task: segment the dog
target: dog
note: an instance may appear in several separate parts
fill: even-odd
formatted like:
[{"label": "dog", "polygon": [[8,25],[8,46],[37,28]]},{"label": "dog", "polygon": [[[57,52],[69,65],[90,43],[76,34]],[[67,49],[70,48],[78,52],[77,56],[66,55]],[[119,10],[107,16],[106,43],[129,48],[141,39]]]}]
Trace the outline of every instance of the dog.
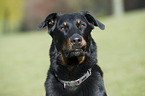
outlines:
[{"label": "dog", "polygon": [[102,30],[106,29],[105,28],[104,24],[103,24],[94,17],[90,12],[86,11],[82,11],[78,13],[65,14],[55,13],[50,14],[45,18],[46,19],[39,24],[38,23],[37,29],[39,30],[47,26],[48,28],[48,32],[51,36],[52,37],[52,41],[50,51],[50,59],[51,63],[48,72],[45,84],[46,96],[107,96],[106,91],[104,85],[103,77],[103,73],[100,67],[98,66],[97,61],[97,48],[95,43],[91,35],[91,32],[94,28],[94,26],[98,27]]}]

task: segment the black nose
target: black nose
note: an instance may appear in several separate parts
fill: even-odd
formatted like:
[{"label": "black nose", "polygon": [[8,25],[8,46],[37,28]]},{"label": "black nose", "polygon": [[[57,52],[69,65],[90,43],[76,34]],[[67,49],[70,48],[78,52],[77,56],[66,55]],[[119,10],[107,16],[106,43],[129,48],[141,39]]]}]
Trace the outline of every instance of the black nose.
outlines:
[{"label": "black nose", "polygon": [[81,36],[78,34],[74,34],[71,38],[71,43],[74,44],[81,44],[82,40]]}]

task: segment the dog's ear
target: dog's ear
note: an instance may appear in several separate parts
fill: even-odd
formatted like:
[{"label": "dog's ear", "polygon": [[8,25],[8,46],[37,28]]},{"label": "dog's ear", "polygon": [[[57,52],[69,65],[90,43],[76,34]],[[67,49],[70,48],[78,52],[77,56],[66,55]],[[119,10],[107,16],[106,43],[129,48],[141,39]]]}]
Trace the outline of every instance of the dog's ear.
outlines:
[{"label": "dog's ear", "polygon": [[97,26],[102,30],[106,29],[105,28],[105,25],[103,24],[94,17],[90,12],[86,11],[81,11],[80,14],[84,15],[87,20],[91,26]]},{"label": "dog's ear", "polygon": [[58,18],[59,13],[52,13],[48,15],[44,20],[45,21],[42,21],[39,25],[38,23],[37,30],[39,30],[47,26],[48,28],[48,33],[51,34],[51,33],[55,28],[56,22],[57,16]]}]

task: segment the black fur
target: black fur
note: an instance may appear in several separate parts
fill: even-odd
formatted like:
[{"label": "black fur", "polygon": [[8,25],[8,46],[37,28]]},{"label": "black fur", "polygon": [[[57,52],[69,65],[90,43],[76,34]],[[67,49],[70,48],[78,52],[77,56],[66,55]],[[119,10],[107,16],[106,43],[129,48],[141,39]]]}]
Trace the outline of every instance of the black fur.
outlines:
[{"label": "black fur", "polygon": [[[48,72],[46,82],[45,81],[46,96],[107,96],[104,85],[103,80],[103,73],[101,69],[97,64],[97,48],[95,43],[92,37],[91,36],[91,30],[96,26],[103,30],[105,27],[103,24],[93,17],[90,13],[86,11],[83,11],[79,13],[65,14],[53,13],[47,16],[45,20],[40,24],[38,25],[38,29],[44,28],[46,26],[48,27],[48,31],[49,33],[52,37],[53,38],[50,50],[50,62],[51,60],[50,68]],[[92,68],[92,73],[90,77],[78,86],[68,87],[64,88],[63,84],[62,84],[55,75],[56,73],[58,77],[63,80],[68,81],[76,80],[85,74],[89,68]],[[76,41],[75,44],[71,38],[76,38],[80,36],[82,38],[80,42]],[[79,49],[81,51],[76,51]],[[76,34],[78,35],[73,35]]]}]

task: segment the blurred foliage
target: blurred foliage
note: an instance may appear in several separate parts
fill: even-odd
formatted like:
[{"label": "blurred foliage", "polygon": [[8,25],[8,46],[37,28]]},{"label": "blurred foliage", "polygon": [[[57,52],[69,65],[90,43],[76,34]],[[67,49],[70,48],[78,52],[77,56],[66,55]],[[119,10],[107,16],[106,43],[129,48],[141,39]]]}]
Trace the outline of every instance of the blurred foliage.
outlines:
[{"label": "blurred foliage", "polygon": [[1,0],[0,3],[0,33],[1,33],[3,34],[12,32],[20,30],[19,29],[21,24],[21,20],[23,15],[23,11],[21,10],[23,10],[23,6],[22,3],[23,5],[23,0]]},{"label": "blurred foliage", "polygon": [[[113,4],[112,0],[0,0],[0,34],[6,34],[16,32],[22,30],[20,31],[36,30],[37,24],[38,24],[49,14],[53,12],[67,13],[78,12],[84,10],[89,11],[95,16],[99,17],[103,16],[110,15],[112,14],[114,9],[116,9],[117,14],[118,13],[122,12],[117,9],[121,9],[130,10],[133,8],[141,8],[145,7],[145,0],[121,0],[120,1],[124,1],[124,5],[119,3],[117,4],[122,5],[120,7],[116,4]],[[116,5],[116,7],[113,7],[113,5]],[[114,0],[114,1],[118,1],[120,0]]]},{"label": "blurred foliage", "polygon": [[97,15],[105,15],[111,13],[111,3],[110,5],[111,1],[110,3],[111,0],[106,0],[108,1],[104,0],[82,0],[84,1],[80,0],[65,0],[68,4],[69,6],[70,4],[71,8],[78,11],[82,10],[86,10],[91,12],[95,14],[97,13]]},{"label": "blurred foliage", "polygon": [[30,0],[25,0],[24,4],[25,6],[24,10],[23,31],[32,30],[36,30],[36,28],[37,24],[38,24],[49,14],[53,12],[66,13],[79,12],[83,10],[89,11],[93,14],[99,16],[103,16],[110,13],[111,8],[109,7],[111,6],[110,3],[111,0],[82,0],[84,1],[80,0],[34,0],[28,1]]}]

